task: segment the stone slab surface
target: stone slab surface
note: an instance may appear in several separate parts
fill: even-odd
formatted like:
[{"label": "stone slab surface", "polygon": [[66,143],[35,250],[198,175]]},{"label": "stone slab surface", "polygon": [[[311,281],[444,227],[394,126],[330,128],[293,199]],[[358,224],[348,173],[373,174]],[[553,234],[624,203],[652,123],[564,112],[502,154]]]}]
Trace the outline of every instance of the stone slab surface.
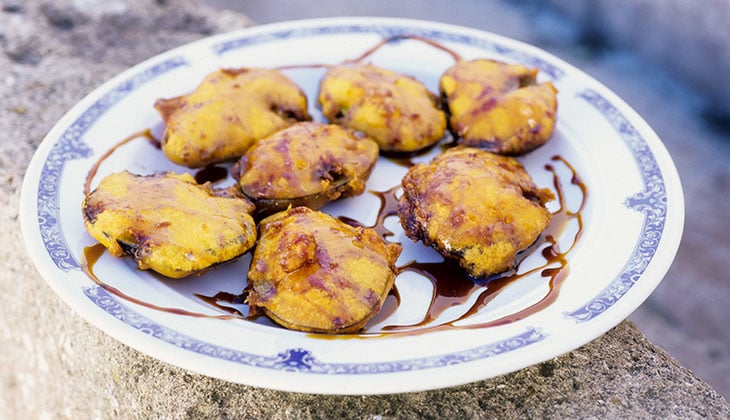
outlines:
[{"label": "stone slab surface", "polygon": [[140,354],[88,325],[51,292],[30,262],[23,245],[18,220],[18,203],[23,174],[36,147],[53,124],[75,103],[94,88],[123,69],[167,49],[218,32],[244,27],[250,23],[244,15],[212,10],[189,1],[114,0],[103,2],[80,0],[42,1],[0,0],[0,185],[0,221],[4,237],[0,247],[0,344],[0,418],[309,418],[474,417],[497,418],[530,417],[564,418],[569,417],[610,418],[619,417],[730,418],[730,405],[711,387],[662,350],[652,345],[630,322],[623,322],[600,338],[571,353],[518,372],[462,386],[427,392],[377,396],[324,396],[289,393],[247,387],[194,374]]}]

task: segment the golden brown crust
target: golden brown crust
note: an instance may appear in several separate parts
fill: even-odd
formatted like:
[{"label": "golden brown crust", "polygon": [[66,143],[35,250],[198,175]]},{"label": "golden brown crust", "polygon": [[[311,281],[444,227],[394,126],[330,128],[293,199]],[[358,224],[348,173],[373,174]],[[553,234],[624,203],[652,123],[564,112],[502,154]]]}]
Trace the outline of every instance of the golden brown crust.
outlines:
[{"label": "golden brown crust", "polygon": [[209,74],[193,92],[179,97],[157,100],[155,107],[167,125],[162,141],[162,150],[171,161],[189,167],[201,167],[210,164],[239,158],[256,141],[296,122],[311,119],[307,109],[307,98],[299,87],[282,73],[275,69],[242,68],[238,69],[223,69]]},{"label": "golden brown crust", "polygon": [[433,145],[443,137],[446,127],[446,117],[444,112],[438,108],[437,98],[422,83],[411,77],[402,75],[392,71],[371,65],[355,65],[353,66],[337,66],[328,70],[321,82],[318,102],[324,115],[329,121],[364,133],[376,141],[383,152],[413,152]]},{"label": "golden brown crust", "polygon": [[259,224],[260,237],[248,272],[249,292],[247,302],[254,310],[261,309],[273,320],[284,327],[300,331],[326,333],[345,333],[358,331],[379,311],[392,287],[395,279],[395,263],[401,251],[400,244],[387,244],[373,229],[350,226],[326,214],[302,206],[269,216]]},{"label": "golden brown crust", "polygon": [[368,138],[358,138],[340,126],[311,122],[302,122],[277,132],[257,143],[239,161],[235,175],[242,192],[255,203],[257,215],[267,215],[290,207],[305,206],[316,209],[335,199],[362,194],[367,180],[378,158],[378,145]]},{"label": "golden brown crust", "polygon": [[447,257],[457,259],[470,275],[478,278],[486,277],[511,269],[514,264],[517,253],[532,244],[549,224],[551,216],[544,204],[554,198],[551,190],[538,188],[519,162],[512,158],[493,154],[479,149],[462,147],[449,150],[426,164],[418,164],[411,168],[402,181],[403,194],[399,200],[398,214],[406,235],[415,241],[421,240]]},{"label": "golden brown crust", "polygon": [[508,155],[518,155],[526,153],[542,145],[551,138],[555,124],[557,108],[556,88],[549,82],[538,84],[536,80],[538,70],[487,59],[478,59],[469,61],[460,61],[444,72],[440,80],[440,91],[449,115],[449,127],[459,144],[482,148],[496,153]]},{"label": "golden brown crust", "polygon": [[198,185],[191,175],[167,173],[148,176],[140,176],[124,171],[104,177],[96,189],[85,198],[82,205],[85,226],[90,234],[107,248],[112,255],[119,257],[127,254],[133,256],[140,269],[150,269],[168,277],[177,278],[199,273],[215,265],[237,258],[252,247],[256,239],[256,229],[251,213],[253,205],[242,196],[231,196],[232,190],[218,192],[205,185]]}]

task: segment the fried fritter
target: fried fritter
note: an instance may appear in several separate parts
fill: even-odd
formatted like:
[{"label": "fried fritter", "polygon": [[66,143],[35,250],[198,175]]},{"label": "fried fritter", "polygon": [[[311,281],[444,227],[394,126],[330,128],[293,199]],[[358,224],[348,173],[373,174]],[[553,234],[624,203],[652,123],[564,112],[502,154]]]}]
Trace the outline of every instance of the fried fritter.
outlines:
[{"label": "fried fritter", "polygon": [[324,115],[329,121],[364,133],[375,140],[383,152],[413,152],[435,144],[443,137],[446,127],[446,114],[438,108],[438,99],[422,83],[411,77],[399,74],[393,71],[370,65],[357,65],[355,66],[337,66],[328,70],[320,83],[319,104]]},{"label": "fried fritter", "polygon": [[155,105],[167,126],[162,139],[162,150],[171,161],[189,167],[200,167],[210,164],[240,158],[250,146],[260,139],[296,122],[311,119],[307,107],[307,99],[301,88],[278,70],[255,68],[223,69],[209,74],[193,92],[179,97],[158,100]]},{"label": "fried fritter", "polygon": [[289,329],[330,334],[355,332],[361,329],[381,308],[394,283],[395,275],[395,263],[401,251],[400,244],[387,244],[373,229],[350,226],[327,214],[304,207],[298,207],[269,216],[259,224],[259,239],[248,274],[248,303],[255,310],[261,310],[277,323]]},{"label": "fried fritter", "polygon": [[102,179],[97,188],[84,198],[82,207],[85,226],[90,234],[107,248],[112,256],[132,255],[141,270],[150,269],[170,278],[180,278],[201,272],[213,266],[239,257],[254,245],[257,231],[252,216],[253,205],[241,195],[232,190],[213,190],[207,185],[198,185],[191,175],[170,173],[142,176],[123,171],[109,175]]},{"label": "fried fritter", "polygon": [[420,240],[425,244],[434,248],[446,257],[458,260],[461,266],[473,277],[482,278],[503,272],[513,268],[517,253],[530,246],[550,223],[551,214],[544,205],[554,198],[551,190],[538,188],[520,163],[514,158],[493,154],[479,149],[458,147],[441,154],[427,164],[418,164],[412,167],[402,180],[403,192],[398,204],[398,214],[406,235],[415,241]]},{"label": "fried fritter", "polygon": [[368,138],[358,138],[341,126],[311,122],[302,122],[277,132],[257,143],[241,158],[234,171],[242,192],[255,203],[257,215],[267,215],[290,207],[305,206],[316,209],[338,198],[362,194],[367,180],[378,158],[378,145]]},{"label": "fried fritter", "polygon": [[555,124],[557,108],[557,90],[551,82],[537,83],[536,79],[538,70],[487,59],[478,59],[470,61],[460,61],[444,72],[440,80],[440,92],[449,116],[449,127],[459,144],[483,148],[494,153],[509,155],[518,155],[526,153],[542,145],[551,138]]}]

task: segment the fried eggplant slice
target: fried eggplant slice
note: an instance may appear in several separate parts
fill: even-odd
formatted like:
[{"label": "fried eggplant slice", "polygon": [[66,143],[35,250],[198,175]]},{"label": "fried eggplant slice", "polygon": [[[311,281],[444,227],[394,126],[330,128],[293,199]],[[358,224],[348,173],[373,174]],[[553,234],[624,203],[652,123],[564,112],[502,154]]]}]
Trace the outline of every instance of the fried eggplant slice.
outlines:
[{"label": "fried eggplant slice", "polygon": [[375,140],[383,152],[414,152],[431,146],[442,138],[446,129],[446,114],[439,108],[437,97],[415,78],[399,74],[393,71],[367,64],[369,65],[337,66],[329,69],[321,80],[318,102],[325,117],[329,121],[363,133]]},{"label": "fried eggplant slice", "polygon": [[430,163],[413,165],[402,180],[403,193],[398,202],[398,216],[407,236],[415,241],[421,240],[425,244],[434,248],[446,257],[458,260],[467,273],[476,278],[485,278],[514,268],[517,253],[530,246],[550,223],[551,214],[544,205],[555,197],[549,189],[538,188],[520,163],[515,158],[498,155],[475,148],[458,147],[449,150],[433,159]]},{"label": "fried eggplant slice", "polygon": [[213,190],[208,184],[198,185],[190,174],[163,173],[147,176],[138,175],[125,171],[111,174],[102,179],[97,188],[85,197],[82,208],[85,225],[91,236],[107,247],[111,255],[120,257],[126,254],[131,255],[142,270],[150,269],[170,278],[180,278],[200,273],[213,266],[236,258],[248,251],[255,243],[257,231],[252,216],[253,205],[235,189]]},{"label": "fried eggplant slice", "polygon": [[298,121],[311,120],[307,107],[307,99],[300,87],[278,70],[257,68],[242,68],[238,69],[222,69],[208,75],[194,91],[183,96],[155,101],[155,107],[167,125],[161,143],[164,154],[174,163],[190,167],[201,167],[211,164],[240,158],[251,145],[263,138]]},{"label": "fried eggplant slice", "polygon": [[460,61],[443,73],[440,80],[439,89],[449,116],[449,127],[457,142],[462,145],[477,147],[496,153],[508,155],[520,155],[535,149],[548,141],[552,136],[556,120],[557,106],[557,90],[551,82],[537,83],[538,69],[532,69],[516,64],[510,64],[488,59],[479,59],[468,61]]},{"label": "fried eggplant slice", "polygon": [[394,283],[395,275],[395,263],[401,251],[401,245],[386,243],[373,229],[351,226],[327,214],[304,207],[297,207],[268,217],[259,223],[259,241],[256,247],[248,275],[248,303],[256,311],[261,310],[275,322],[286,328],[301,331],[333,334],[358,332],[380,310]]},{"label": "fried eggplant slice", "polygon": [[367,138],[358,138],[349,131],[339,126],[314,122],[301,122],[273,134],[254,145],[240,160],[233,171],[241,190],[256,206],[257,218],[291,207],[306,206],[316,210],[332,200],[362,194],[367,180],[378,158],[379,149],[375,142]]}]

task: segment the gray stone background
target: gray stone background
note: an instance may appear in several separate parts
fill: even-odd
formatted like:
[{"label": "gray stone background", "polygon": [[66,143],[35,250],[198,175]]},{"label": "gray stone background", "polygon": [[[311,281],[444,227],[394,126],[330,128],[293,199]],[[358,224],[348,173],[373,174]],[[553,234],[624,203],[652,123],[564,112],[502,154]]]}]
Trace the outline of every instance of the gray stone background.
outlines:
[{"label": "gray stone background", "polygon": [[[729,418],[730,408],[720,395],[730,395],[730,329],[725,327],[730,299],[730,246],[725,221],[730,211],[730,107],[722,76],[729,71],[727,28],[721,18],[729,15],[727,1],[668,1],[522,1],[434,0],[393,2],[384,0],[336,1],[311,1],[151,0],[0,0],[0,220],[5,238],[0,244],[0,345],[0,418],[191,418],[260,417],[283,418],[320,417],[609,417]],[[277,392],[231,384],[187,372],[139,354],[88,325],[53,294],[29,262],[18,225],[18,203],[23,174],[36,147],[56,121],[83,96],[120,71],[162,51],[214,33],[270,21],[333,15],[371,15],[412,17],[461,24],[491,31],[532,43],[580,67],[618,93],[654,127],[676,161],[685,190],[687,213],[685,233],[675,264],[655,293],[629,319],[641,329],[626,321],[593,342],[569,354],[505,376],[438,391],[381,397],[325,397]],[[646,342],[645,337],[669,352],[678,361]],[[691,373],[715,387],[718,393]]]}]

